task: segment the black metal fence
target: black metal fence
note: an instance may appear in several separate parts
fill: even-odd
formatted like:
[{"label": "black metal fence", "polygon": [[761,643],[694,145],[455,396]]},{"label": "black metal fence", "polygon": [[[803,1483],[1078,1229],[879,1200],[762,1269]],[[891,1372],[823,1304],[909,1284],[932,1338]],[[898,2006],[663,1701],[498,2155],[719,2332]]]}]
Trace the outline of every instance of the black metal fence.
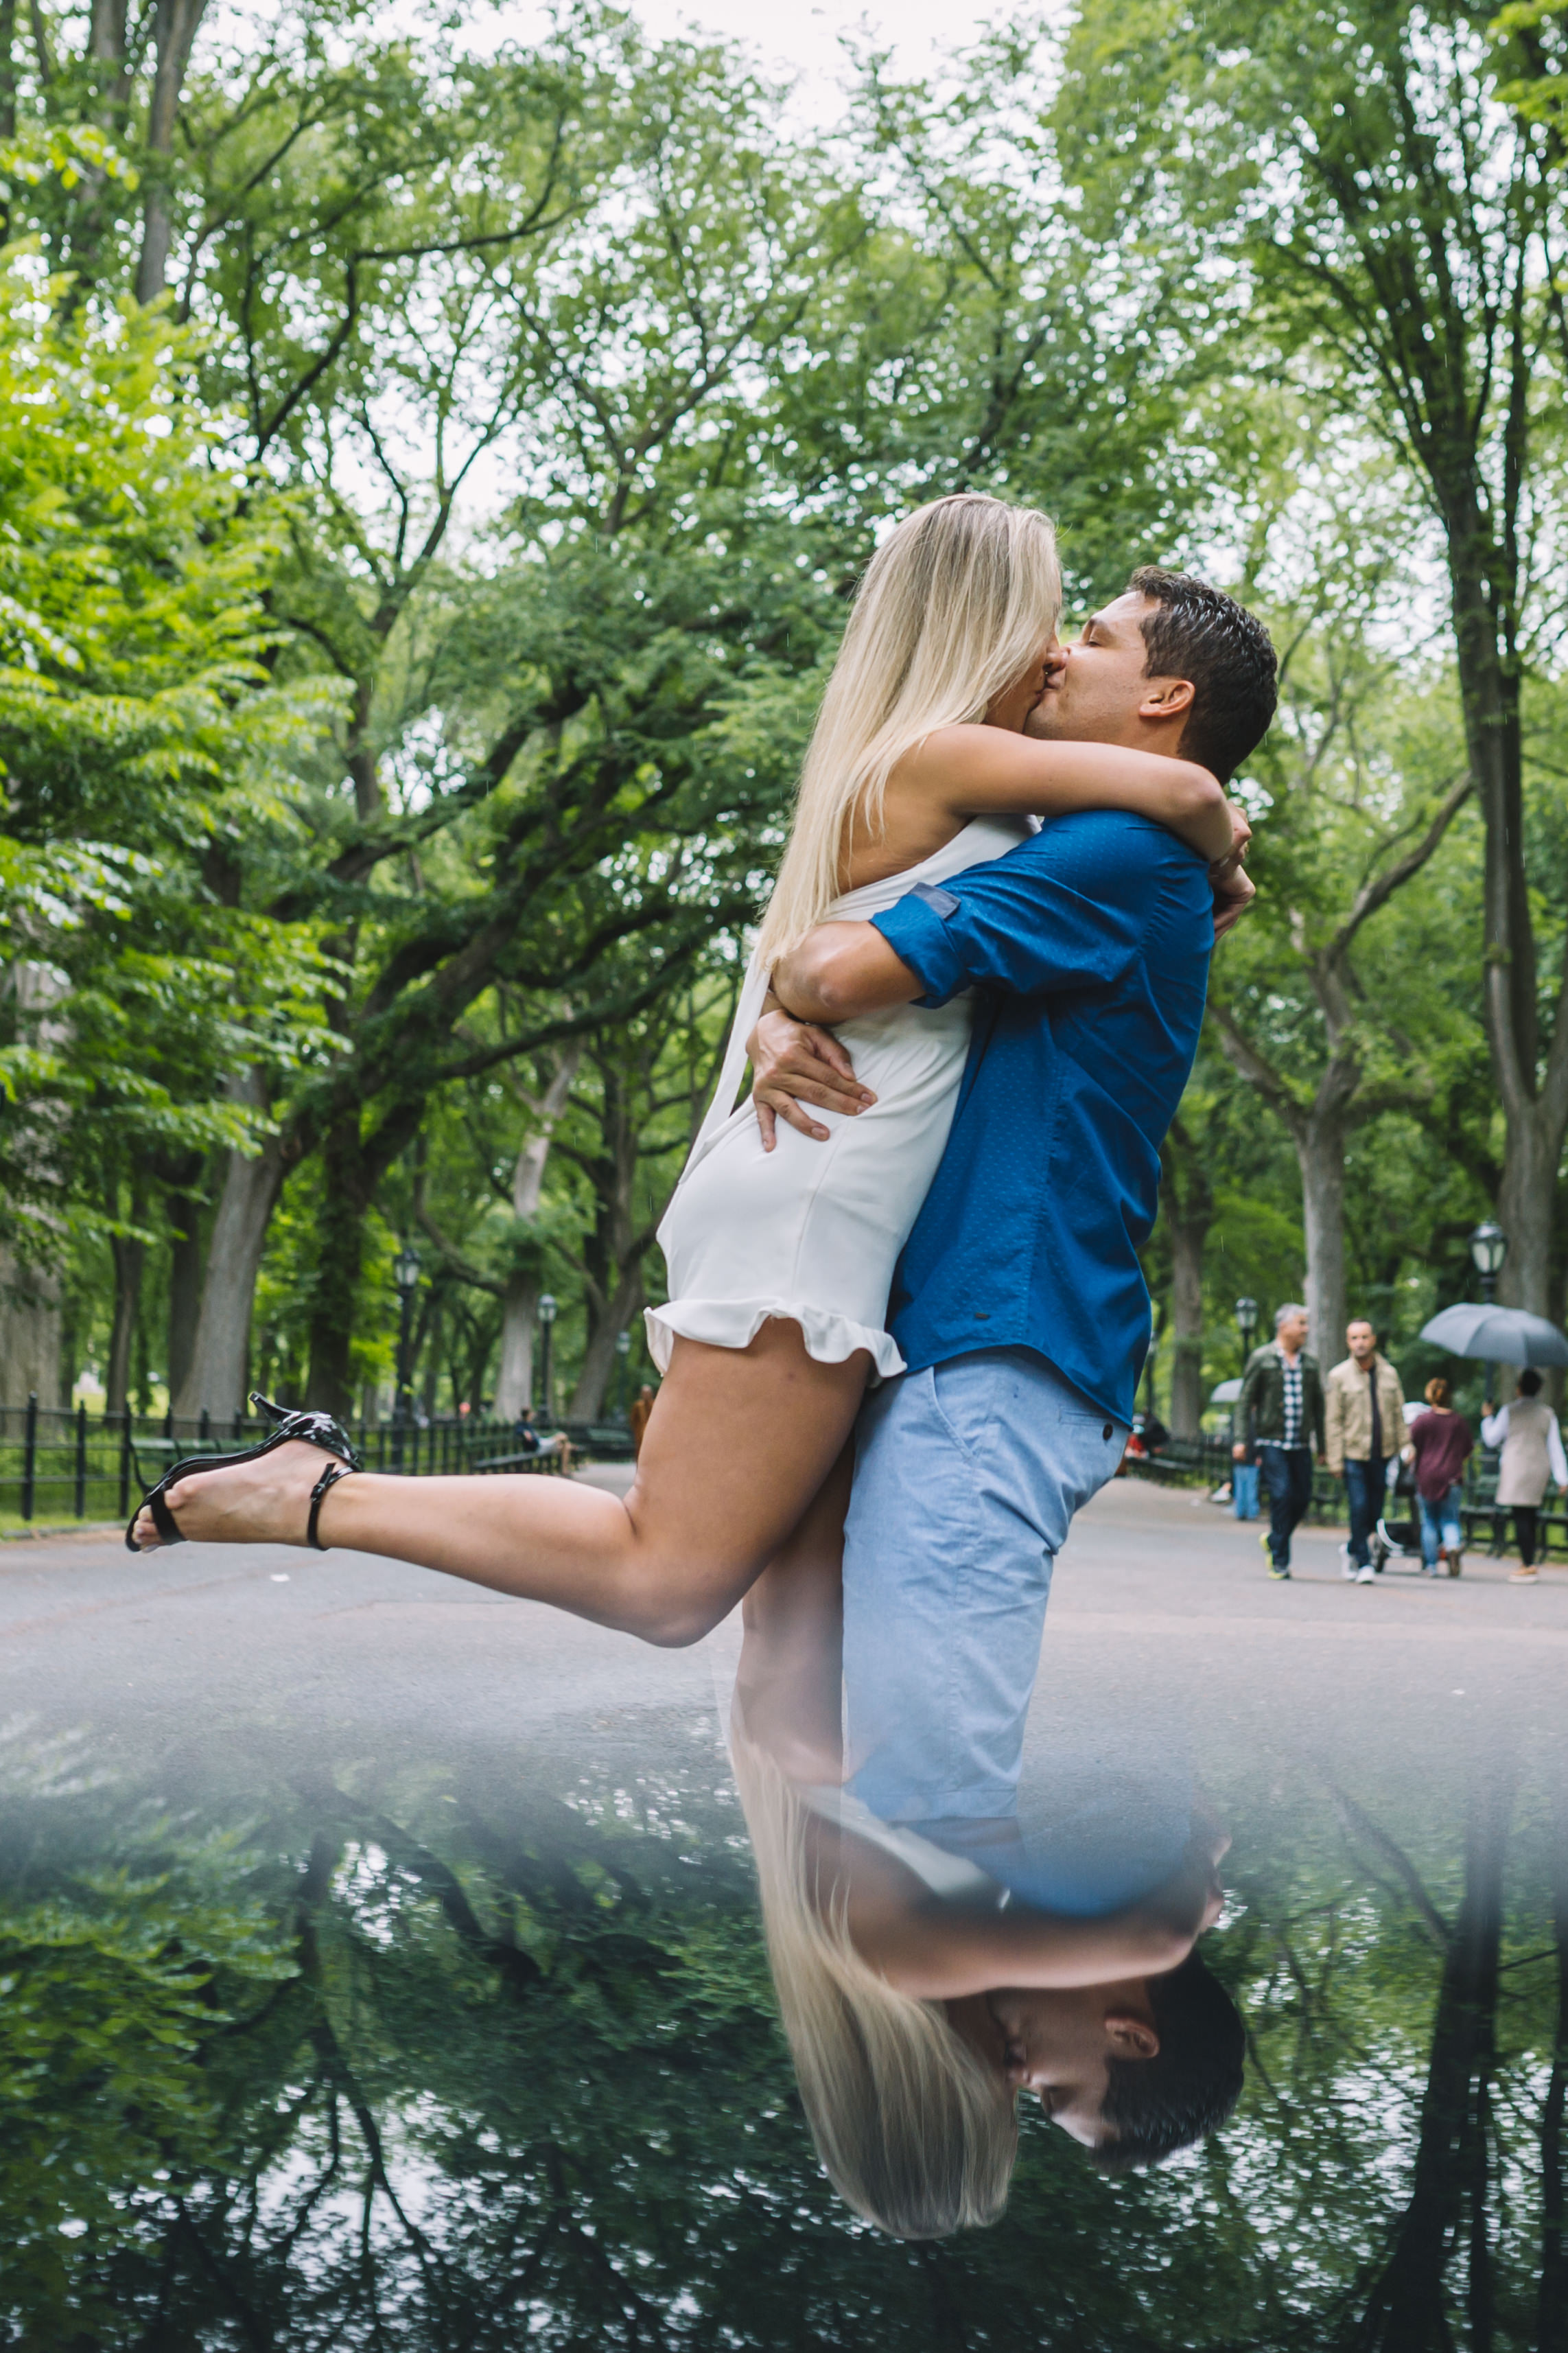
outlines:
[{"label": "black metal fence", "polygon": [[[22,1522],[125,1518],[133,1504],[178,1459],[255,1444],[270,1426],[258,1418],[240,1417],[216,1424],[205,1412],[196,1421],[120,1412],[91,1415],[84,1404],[67,1409],[42,1407],[34,1396],[22,1405],[0,1406],[0,1513],[16,1514]],[[515,1424],[467,1415],[404,1425],[389,1420],[351,1422],[348,1431],[369,1468],[408,1475],[493,1472],[552,1473],[561,1467],[560,1455],[549,1447],[534,1455],[518,1450]],[[602,1461],[631,1460],[631,1433],[625,1422],[574,1423],[552,1424],[566,1433],[576,1454]]]}]

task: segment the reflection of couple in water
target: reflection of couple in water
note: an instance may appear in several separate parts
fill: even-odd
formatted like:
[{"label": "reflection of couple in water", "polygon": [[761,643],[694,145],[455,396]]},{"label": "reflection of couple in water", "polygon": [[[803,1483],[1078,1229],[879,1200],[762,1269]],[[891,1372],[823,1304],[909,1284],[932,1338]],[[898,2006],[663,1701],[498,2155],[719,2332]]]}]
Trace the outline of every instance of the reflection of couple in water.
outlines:
[{"label": "reflection of couple in water", "polygon": [[843,1661],[851,1762],[861,1740],[874,1744],[846,1784],[842,1767],[839,1609],[830,1571],[782,1584],[766,1574],[749,1597],[732,1725],[733,1761],[756,1859],[773,1974],[807,2117],[826,2171],[852,2207],[895,2235],[922,2239],[995,2219],[1005,2205],[1017,2145],[1016,2095],[1026,2090],[1109,2171],[1163,2158],[1222,2122],[1241,2087],[1244,2033],[1237,2009],[1194,1948],[1220,1909],[1216,1866],[1226,1842],[1194,1806],[1180,1772],[1131,1776],[1097,1759],[1051,1758],[1045,1801],[1020,1816],[1016,1784],[999,1783],[983,1742],[971,1753],[969,1785],[954,1785],[952,1747],[929,1740],[923,1721],[881,1717],[897,1630],[873,1653]]},{"label": "reflection of couple in water", "polygon": [[[671,1295],[647,1320],[664,1379],[626,1499],[568,1482],[390,1477],[358,1472],[343,1435],[322,1416],[292,1417],[246,1460],[169,1474],[133,1525],[131,1540],[310,1541],[413,1561],[670,1644],[699,1639],[741,1600],[843,1575],[843,1634],[857,1787],[900,1725],[921,1733],[921,1820],[986,1822],[1010,1816],[1052,1565],[1073,1515],[1116,1467],[1150,1327],[1138,1253],[1155,1216],[1159,1150],[1196,1050],[1212,940],[1251,895],[1239,859],[1247,830],[1222,787],[1263,734],[1274,709],[1274,656],[1263,629],[1233,601],[1188,576],[1145,570],[1063,649],[1054,536],[1037,513],[964,494],[926,507],[893,531],[868,568],[806,754],[797,811],[715,1100],[661,1229]],[[861,1816],[852,1831],[758,1733],[753,1788],[775,1790],[782,1853],[822,1857],[853,1841],[847,1951],[878,1872],[905,1886],[913,1849],[877,1848]],[[964,1989],[926,1995],[933,2051],[1028,2047],[1005,2001]],[[1016,1932],[996,1906],[984,1950],[999,1963]],[[864,1978],[897,1987],[873,1938]],[[1058,1996],[1083,1978],[1019,1978]],[[980,2191],[944,2211],[994,2211]],[[752,1097],[733,1108],[748,1055]]]}]

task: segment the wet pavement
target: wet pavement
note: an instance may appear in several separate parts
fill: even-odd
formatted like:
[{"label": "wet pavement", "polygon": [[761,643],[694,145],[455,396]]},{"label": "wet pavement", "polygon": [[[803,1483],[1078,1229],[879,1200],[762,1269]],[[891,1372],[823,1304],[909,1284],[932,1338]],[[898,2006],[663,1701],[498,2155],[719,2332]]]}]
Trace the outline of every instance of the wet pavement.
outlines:
[{"label": "wet pavement", "polygon": [[[1290,1587],[1268,1583],[1255,1531],[1184,1495],[1119,1482],[1083,1514],[1058,1569],[1014,1823],[893,1825],[830,1822],[847,1887],[905,1888],[910,1929],[1034,1935],[1033,1953],[1143,1952],[1152,1919],[1178,1920],[1215,1995],[1187,2023],[1153,2000],[1167,2051],[1225,2106],[1233,2018],[1242,2088],[1224,2121],[1139,2170],[1110,2172],[1026,2092],[1000,2220],[910,2242],[853,2210],[895,2193],[818,2162],[763,1946],[749,1831],[723,1734],[740,1630],[676,1654],[376,1560],[195,1546],[139,1563],[102,1540],[5,1546],[0,1565],[0,2342],[42,2348],[1559,2348],[1568,2342],[1563,2147],[1568,2086],[1568,1573],[1521,1590],[1487,1561],[1438,1586],[1392,1570],[1370,1589],[1341,1582],[1336,1536],[1306,1532]],[[1096,1985],[1053,1961],[1035,1968],[1079,2007]],[[1215,1902],[1192,1893],[1217,1856]]]}]

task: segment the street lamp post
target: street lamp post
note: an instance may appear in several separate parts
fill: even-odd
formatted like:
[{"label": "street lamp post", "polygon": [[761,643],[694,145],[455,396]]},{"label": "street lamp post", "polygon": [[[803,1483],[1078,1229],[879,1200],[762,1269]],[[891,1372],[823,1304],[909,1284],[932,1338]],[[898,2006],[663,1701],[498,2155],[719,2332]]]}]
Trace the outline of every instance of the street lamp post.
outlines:
[{"label": "street lamp post", "polygon": [[622,1329],[616,1334],[614,1345],[616,1360],[615,1411],[622,1419],[626,1419],[626,1384],[631,1341],[630,1329]]},{"label": "street lamp post", "polygon": [[[1495,1219],[1488,1219],[1473,1229],[1468,1238],[1469,1253],[1479,1276],[1483,1303],[1489,1304],[1495,1299],[1498,1276],[1506,1259],[1509,1244],[1506,1232]],[[1494,1402],[1499,1393],[1495,1365],[1489,1361],[1485,1366],[1484,1386],[1487,1403]]]},{"label": "street lamp post", "polygon": [[400,1316],[394,1421],[394,1469],[400,1473],[404,1466],[405,1435],[412,1419],[411,1363],[414,1308],[421,1272],[421,1261],[412,1242],[405,1242],[394,1263],[394,1278],[399,1296]]},{"label": "street lamp post", "polygon": [[1251,1353],[1253,1338],[1258,1324],[1259,1315],[1258,1302],[1249,1296],[1243,1296],[1237,1300],[1234,1310],[1235,1319],[1242,1342],[1243,1374]]},{"label": "street lamp post", "polygon": [[547,1422],[552,1419],[552,1327],[559,1311],[558,1303],[552,1294],[546,1293],[542,1294],[538,1302],[538,1314],[542,1335],[542,1417]]}]

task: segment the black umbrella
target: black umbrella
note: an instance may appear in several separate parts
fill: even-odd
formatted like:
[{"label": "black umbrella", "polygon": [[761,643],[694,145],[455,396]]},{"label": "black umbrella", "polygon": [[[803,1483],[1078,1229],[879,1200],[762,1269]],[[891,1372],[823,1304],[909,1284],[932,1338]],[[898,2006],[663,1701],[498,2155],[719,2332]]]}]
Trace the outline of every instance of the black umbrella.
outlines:
[{"label": "black umbrella", "polygon": [[1494,1304],[1459,1303],[1441,1312],[1424,1325],[1419,1336],[1461,1356],[1523,1366],[1568,1366],[1568,1338],[1551,1322],[1524,1311]]}]

